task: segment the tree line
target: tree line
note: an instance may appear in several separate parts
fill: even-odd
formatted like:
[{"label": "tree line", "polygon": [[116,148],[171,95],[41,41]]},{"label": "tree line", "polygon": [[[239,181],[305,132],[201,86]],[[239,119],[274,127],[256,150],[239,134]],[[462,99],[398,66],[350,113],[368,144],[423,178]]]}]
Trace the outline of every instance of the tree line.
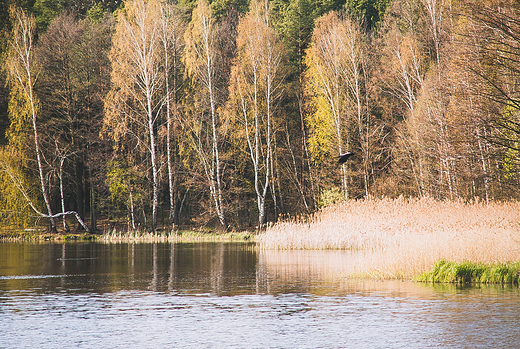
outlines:
[{"label": "tree line", "polygon": [[[45,220],[52,230],[69,231],[73,217],[81,229],[95,231],[110,224],[134,230],[188,225],[240,229],[261,226],[284,215],[309,214],[338,200],[406,196],[469,201],[518,199],[520,111],[520,5],[517,1],[395,0],[302,0],[168,1],[164,0],[86,1],[11,0],[4,2],[0,18],[2,62],[0,101],[0,216],[4,224],[27,226]],[[338,165],[337,157],[348,150],[355,154],[346,163]]]}]

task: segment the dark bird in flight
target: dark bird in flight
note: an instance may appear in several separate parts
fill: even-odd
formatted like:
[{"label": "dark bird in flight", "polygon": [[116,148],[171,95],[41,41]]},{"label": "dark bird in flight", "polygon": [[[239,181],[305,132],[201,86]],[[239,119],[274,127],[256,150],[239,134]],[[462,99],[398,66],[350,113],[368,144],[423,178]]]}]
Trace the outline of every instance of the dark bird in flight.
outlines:
[{"label": "dark bird in flight", "polygon": [[340,154],[338,161],[339,164],[342,164],[346,162],[350,157],[354,155],[352,152],[347,152],[343,154]]}]

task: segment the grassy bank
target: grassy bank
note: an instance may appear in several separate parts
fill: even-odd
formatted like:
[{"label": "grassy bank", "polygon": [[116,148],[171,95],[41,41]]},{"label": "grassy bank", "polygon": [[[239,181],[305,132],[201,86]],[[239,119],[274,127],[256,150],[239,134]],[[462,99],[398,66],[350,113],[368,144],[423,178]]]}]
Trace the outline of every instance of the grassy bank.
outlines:
[{"label": "grassy bank", "polygon": [[75,240],[82,241],[80,240],[87,241],[96,239],[99,235],[90,234],[86,233],[50,233],[43,229],[39,229],[17,230],[13,229],[9,230],[3,230],[0,226],[0,242],[35,242],[56,241],[54,242],[73,241]]},{"label": "grassy bank", "polygon": [[264,249],[346,249],[365,252],[364,274],[388,278],[410,278],[424,273],[429,270],[440,260],[447,260],[459,263],[466,261],[488,264],[509,262],[518,260],[520,255],[520,204],[515,202],[485,204],[438,201],[431,199],[399,199],[350,201],[326,208],[304,222],[287,221],[276,224],[270,227],[256,239]]},{"label": "grassy bank", "polygon": [[432,269],[418,276],[415,280],[430,283],[453,283],[464,284],[468,283],[475,284],[504,284],[519,285],[520,277],[520,262],[510,263],[495,263],[491,264],[477,263],[473,263],[467,261],[460,263],[441,260],[434,264]]},{"label": "grassy bank", "polygon": [[54,242],[77,241],[92,241],[112,243],[140,243],[163,242],[222,242],[245,241],[254,241],[255,235],[250,232],[232,232],[220,233],[201,231],[193,231],[174,231],[170,232],[164,231],[153,233],[139,231],[127,232],[122,232],[114,231],[101,234],[89,234],[85,233],[65,234],[52,234],[36,231],[15,231],[3,233],[0,237],[0,242],[41,242],[50,241]]},{"label": "grassy bank", "polygon": [[146,232],[129,232],[123,233],[113,231],[99,236],[98,240],[103,242],[120,243],[147,242],[223,242],[246,241],[254,241],[254,234],[249,232],[233,232],[219,233],[199,231],[179,231],[150,233]]}]

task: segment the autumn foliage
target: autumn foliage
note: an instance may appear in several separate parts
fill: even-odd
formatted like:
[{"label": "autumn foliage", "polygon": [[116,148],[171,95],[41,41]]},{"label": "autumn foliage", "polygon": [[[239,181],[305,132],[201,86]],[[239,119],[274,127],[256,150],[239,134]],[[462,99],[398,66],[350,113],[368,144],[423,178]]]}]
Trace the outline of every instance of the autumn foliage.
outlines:
[{"label": "autumn foliage", "polygon": [[[120,3],[78,1],[49,8],[45,16],[31,7],[13,7],[9,16],[0,17],[2,67],[0,97],[0,127],[6,131],[0,138],[0,214],[3,223],[23,225],[50,222],[52,229],[60,229],[53,216],[73,210],[94,230],[107,229],[151,230],[182,225],[208,226],[223,229],[258,227],[287,215],[307,215],[334,202],[399,196],[468,202],[514,201],[519,197],[520,73],[520,6],[516,1],[368,0],[355,2],[303,0],[206,1],[127,0]],[[337,164],[337,156],[347,150],[355,154],[344,165]],[[59,215],[64,231],[74,227]]]}]

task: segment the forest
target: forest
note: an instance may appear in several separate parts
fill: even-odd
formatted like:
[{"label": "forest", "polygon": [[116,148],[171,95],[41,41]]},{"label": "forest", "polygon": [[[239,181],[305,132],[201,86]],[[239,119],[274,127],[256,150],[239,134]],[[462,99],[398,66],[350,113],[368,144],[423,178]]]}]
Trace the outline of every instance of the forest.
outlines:
[{"label": "forest", "polygon": [[[22,227],[44,226],[53,231],[120,229],[153,231],[187,226],[224,230],[257,228],[283,218],[307,215],[338,201],[406,197],[469,202],[507,201],[519,199],[520,103],[520,1],[514,0],[166,0],[9,0],[0,3],[0,225]],[[338,156],[348,151],[355,155],[341,165]]]}]

